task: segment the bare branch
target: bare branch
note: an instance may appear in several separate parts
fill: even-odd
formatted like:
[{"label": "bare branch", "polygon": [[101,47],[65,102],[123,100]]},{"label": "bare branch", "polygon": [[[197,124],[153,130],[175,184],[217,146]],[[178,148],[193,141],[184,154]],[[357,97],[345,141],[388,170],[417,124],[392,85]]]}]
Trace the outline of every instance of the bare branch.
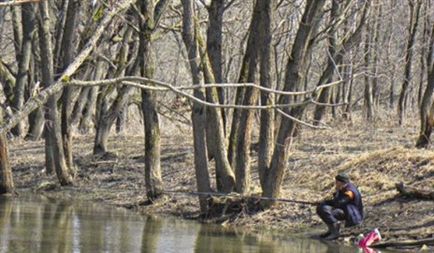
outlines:
[{"label": "bare branch", "polygon": [[[265,92],[272,93],[280,95],[287,95],[291,96],[302,95],[308,95],[313,94],[322,89],[343,83],[344,80],[340,80],[326,84],[320,85],[313,89],[306,91],[296,91],[294,92],[277,90],[268,88],[252,83],[230,83],[210,84],[206,84],[187,86],[176,87],[172,84],[148,78],[131,76],[103,80],[93,81],[86,81],[74,80],[66,83],[67,85],[80,86],[103,86],[117,84],[121,83],[133,86],[136,85],[134,82],[143,83],[152,83],[166,88],[150,86],[145,86],[141,85],[140,88],[148,89],[158,91],[167,91],[175,89],[180,90],[190,90],[206,88],[245,88],[249,87],[258,89]],[[357,73],[355,77],[358,75]]]},{"label": "bare branch", "polygon": [[[186,90],[197,89],[202,87],[202,85],[197,85],[189,87],[181,87],[183,88],[174,87],[172,84],[143,77],[122,77],[124,78],[119,78],[103,80],[99,81],[81,81],[75,80],[64,84],[66,85],[79,86],[104,86],[109,85],[120,84],[127,85],[143,89],[158,91],[171,91],[175,93],[185,97],[204,106],[216,108],[235,108],[239,109],[260,110],[264,110],[280,108],[285,108],[306,105],[312,101],[309,99],[302,102],[289,104],[279,104],[263,106],[257,105],[244,105],[222,104],[212,103],[199,99],[194,96],[181,90]],[[220,84],[218,85],[205,85],[209,88],[220,86],[221,87],[225,87],[225,84]],[[162,86],[163,87],[158,87],[147,85],[141,83],[152,83],[156,85]],[[244,83],[239,85],[245,85]]]},{"label": "bare branch", "polygon": [[330,129],[329,127],[317,126],[311,124],[296,118],[290,115],[279,109],[277,109],[277,112],[281,114],[281,115],[290,119],[302,125],[315,129]]}]

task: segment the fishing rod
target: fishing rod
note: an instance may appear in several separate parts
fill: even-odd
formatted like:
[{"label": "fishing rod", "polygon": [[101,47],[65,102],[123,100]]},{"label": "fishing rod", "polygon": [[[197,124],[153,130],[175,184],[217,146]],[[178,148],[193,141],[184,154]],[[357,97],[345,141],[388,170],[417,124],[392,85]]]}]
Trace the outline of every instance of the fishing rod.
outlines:
[{"label": "fishing rod", "polygon": [[239,194],[215,193],[217,192],[199,192],[177,191],[172,191],[168,190],[170,191],[163,191],[163,193],[168,194],[190,195],[193,196],[210,196],[231,197],[235,197],[251,199],[263,200],[267,200],[279,202],[294,203],[298,204],[311,205],[318,205],[319,203],[320,202],[316,202],[297,200],[281,198],[276,198],[257,196],[251,196]]}]

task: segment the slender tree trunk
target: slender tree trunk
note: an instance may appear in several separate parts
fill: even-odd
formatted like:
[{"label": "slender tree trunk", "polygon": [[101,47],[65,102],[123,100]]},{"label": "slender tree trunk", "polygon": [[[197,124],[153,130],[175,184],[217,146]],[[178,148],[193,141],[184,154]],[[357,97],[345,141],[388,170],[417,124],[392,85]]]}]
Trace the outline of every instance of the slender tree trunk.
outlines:
[{"label": "slender tree trunk", "polygon": [[82,88],[75,104],[71,117],[71,123],[72,125],[76,125],[80,120],[83,114],[84,108],[85,108],[88,96],[89,93],[92,87],[84,87],[83,90]]},{"label": "slender tree trunk", "polygon": [[[325,0],[308,0],[306,4],[305,10],[298,29],[292,49],[291,56],[288,61],[286,69],[285,84],[284,90],[288,91],[296,89],[300,86],[300,74],[303,69],[306,58],[307,46],[313,35],[311,32],[317,30],[314,26],[318,24],[316,20],[325,3]],[[289,149],[293,139],[293,134],[297,123],[285,117],[282,118],[275,145],[270,168],[267,172],[267,176],[263,190],[263,196],[277,198],[280,194],[281,185],[283,181],[284,173],[287,166],[289,155]],[[296,117],[301,117],[306,107],[302,106],[291,109],[285,109],[284,112]],[[283,104],[289,102],[288,96],[281,96],[278,102]]]},{"label": "slender tree trunk", "polygon": [[[14,93],[13,108],[16,112],[17,111],[21,110],[24,104],[24,94],[28,81],[29,69],[32,52],[32,41],[35,28],[35,21],[34,4],[24,4],[22,7],[22,22],[23,40],[21,50],[18,59],[19,59],[18,66],[18,71]],[[14,135],[18,136],[22,136],[24,133],[24,125],[25,121],[21,120],[11,131]]]},{"label": "slender tree trunk", "polygon": [[[61,128],[64,152],[67,166],[70,170],[71,174],[74,174],[73,169],[72,138],[72,128],[71,115],[73,108],[73,95],[76,88],[72,87],[65,87],[62,96],[61,124]],[[68,8],[66,16],[66,22],[64,28],[64,35],[62,41],[62,47],[60,56],[63,58],[61,60],[62,64],[62,70],[66,68],[73,60],[76,53],[75,36],[75,29],[79,11],[80,11],[80,0],[69,0]]]},{"label": "slender tree trunk", "polygon": [[[216,173],[217,190],[224,192],[230,192],[234,189],[235,183],[235,177],[228,159],[228,154],[226,146],[226,142],[222,117],[220,109],[208,107],[207,110],[207,122],[214,122],[209,130],[215,145],[213,149],[215,151]],[[199,25],[196,21],[195,25],[196,39],[198,44],[201,57],[201,63],[205,81],[207,83],[215,83],[215,79],[213,73],[206,50],[205,44],[201,34]],[[218,92],[216,88],[206,89],[206,100],[211,103],[218,104]]]},{"label": "slender tree trunk", "polygon": [[428,76],[428,81],[427,86],[425,90],[420,109],[420,115],[421,125],[419,137],[416,143],[416,147],[421,148],[427,148],[430,142],[430,137],[434,123],[434,105],[433,101],[434,87],[434,34],[434,23],[431,30],[431,36],[429,44],[429,48],[427,56]]},{"label": "slender tree trunk", "polygon": [[116,120],[116,133],[121,134],[125,132],[126,126],[128,120],[128,116],[129,104],[125,105],[123,109],[122,108]]},{"label": "slender tree trunk", "polygon": [[[244,54],[238,81],[240,83],[255,82],[255,77],[258,59],[258,50],[259,34],[260,16],[261,12],[259,4],[256,4],[253,11],[252,19],[250,24],[246,50]],[[240,126],[241,121],[240,120],[243,111],[239,109],[234,109],[232,117],[231,132],[230,130],[228,153],[228,158],[232,166],[235,167],[239,150],[237,150],[238,142],[242,137],[240,137],[240,129],[244,132],[244,128]],[[244,101],[250,101],[250,98],[245,99],[247,88],[239,87],[236,92],[235,104],[239,105],[244,103]],[[250,91],[250,96],[254,94]]]},{"label": "slender tree trunk", "polygon": [[14,38],[14,44],[16,59],[19,60],[20,58],[21,50],[23,42],[23,29],[22,20],[21,15],[22,17],[21,10],[21,6],[13,6],[11,7],[12,19],[12,23]]},{"label": "slender tree trunk", "polygon": [[[273,12],[276,1],[272,0],[258,0],[258,5],[259,3],[261,11],[260,38],[260,86],[268,88],[272,88],[271,69],[272,62],[271,58],[272,28]],[[263,189],[265,186],[265,172],[269,170],[273,150],[274,136],[274,110],[262,110],[260,114],[260,130],[259,139],[258,162],[258,168],[261,186]],[[274,104],[274,97],[272,93],[261,92],[261,105],[265,106]]]},{"label": "slender tree trunk", "polygon": [[[420,80],[418,90],[418,98],[417,96],[418,103],[418,107],[421,108],[422,101],[423,99],[423,94],[424,80],[425,74],[430,71],[427,71],[426,60],[427,60],[426,56],[427,51],[425,46],[422,46],[421,50],[420,61],[421,70],[420,73]],[[429,41],[429,37],[430,27],[429,28],[430,19],[429,15],[427,15],[428,11],[427,10],[428,8],[426,3],[424,6],[424,11],[422,16],[426,17],[425,18],[424,21],[424,25],[422,39],[422,45],[426,45]]]},{"label": "slender tree trunk", "polygon": [[[119,90],[115,100],[109,108],[100,110],[100,114],[97,118],[98,120],[98,124],[96,130],[96,134],[94,146],[94,154],[107,152],[107,142],[112,126],[116,119],[120,114],[123,109],[128,105],[130,97],[133,93],[135,89],[130,86],[123,86]],[[124,75],[124,70],[128,60],[128,53],[130,49],[130,46],[128,42],[131,38],[132,34],[132,30],[128,29],[125,33],[122,45],[123,45],[119,53],[119,63],[118,69],[122,69],[122,71],[117,71],[114,76],[120,76]],[[140,65],[139,64],[139,60],[140,56],[138,54],[136,57],[136,66]],[[103,106],[107,104],[106,100],[99,103],[99,104],[103,103]],[[136,71],[133,68],[129,71]],[[135,72],[130,74],[136,74]]]},{"label": "slender tree trunk", "polygon": [[379,73],[379,59],[380,49],[379,51],[380,43],[380,30],[382,22],[382,4],[379,4],[373,27],[374,27],[374,33],[373,31],[374,37],[372,41],[373,41],[373,60],[372,58],[373,68],[372,89],[373,103],[374,109],[378,108],[379,104],[380,96],[380,89],[378,71]]},{"label": "slender tree trunk", "polygon": [[[57,107],[57,95],[51,95],[48,100],[48,104],[46,112],[46,128],[48,133],[46,137],[51,140],[46,140],[46,145],[52,145],[47,148],[51,153],[46,156],[51,156],[54,160],[55,170],[58,178],[61,185],[71,185],[73,181],[68,169],[65,159],[62,142],[61,133],[61,129]],[[45,88],[49,87],[53,82],[53,76],[54,69],[53,62],[53,58],[50,29],[49,5],[47,1],[41,1],[40,6],[41,23],[40,28],[40,41],[42,82]]]},{"label": "slender tree trunk", "polygon": [[[86,104],[84,110],[82,118],[79,125],[79,128],[82,133],[87,133],[91,128],[93,122],[95,122],[95,127],[97,132],[96,135],[98,135],[98,130],[101,116],[105,114],[108,109],[108,103],[105,98],[108,87],[101,88],[97,87],[92,87],[89,92]],[[99,80],[103,79],[106,75],[107,69],[107,64],[102,60],[98,60],[96,66],[94,74],[94,80]],[[107,150],[103,151],[106,152]]]},{"label": "slender tree trunk", "polygon": [[[40,139],[42,137],[45,123],[43,108],[37,108],[30,114],[28,118],[29,124],[29,130],[26,136],[26,140],[31,140],[35,141]],[[35,38],[32,44],[33,52],[31,77],[33,75],[33,79],[29,82],[30,86],[29,88],[30,92],[30,96],[34,96],[40,89],[39,85],[40,75],[37,69],[36,62],[40,62],[39,41],[37,34],[35,34]]]},{"label": "slender tree trunk", "polygon": [[[216,83],[223,83],[223,73],[222,69],[223,63],[222,54],[223,32],[223,17],[225,5],[225,0],[212,0],[210,5],[208,9],[209,17],[209,25],[207,31],[207,50],[215,78]],[[220,105],[225,103],[225,93],[223,88],[218,88],[219,101]],[[226,115],[225,111],[222,107],[221,112],[224,126],[226,126]]]},{"label": "slender tree trunk", "polygon": [[403,125],[405,114],[406,108],[406,101],[408,98],[408,88],[410,84],[411,80],[412,70],[412,64],[414,49],[415,42],[417,29],[419,20],[419,16],[421,4],[421,1],[417,0],[416,6],[409,0],[410,6],[410,17],[409,36],[407,44],[405,60],[406,60],[405,67],[404,79],[399,97],[398,108],[399,126]]},{"label": "slender tree trunk", "polygon": [[[145,146],[145,181],[148,199],[152,201],[160,197],[163,192],[163,183],[161,175],[161,168],[160,163],[161,155],[159,116],[157,110],[157,103],[155,91],[142,90],[142,110],[144,118]],[[139,53],[140,72],[142,76],[149,78],[153,77],[155,66],[152,56],[152,43],[151,36],[155,28],[159,21],[161,16],[165,9],[168,1],[160,1],[158,6],[154,0],[148,0],[146,1],[142,1],[140,6],[142,15],[147,16],[146,20],[140,20]]]},{"label": "slender tree trunk", "polygon": [[[205,107],[195,102],[194,101],[192,108],[193,137],[194,145],[194,158],[197,189],[200,192],[208,192],[211,190],[210,183],[210,178],[208,168],[208,161],[206,145],[206,112]],[[183,19],[183,26],[182,37],[187,50],[193,82],[195,84],[203,84],[204,82],[200,67],[199,52],[195,37],[194,20],[194,4],[193,0],[182,0],[183,10],[184,10]],[[206,197],[199,197],[201,212],[206,212],[208,208]],[[205,96],[204,91],[200,89],[194,89],[194,96],[199,99],[204,100]]]},{"label": "slender tree trunk", "polygon": [[[232,122],[232,126],[230,138],[229,157],[231,165],[234,169],[236,182],[235,187],[236,191],[240,193],[246,193],[250,187],[251,168],[250,161],[250,150],[252,135],[254,115],[254,111],[250,110],[235,110]],[[249,30],[249,34],[246,51],[243,62],[239,79],[240,83],[249,82],[255,83],[258,61],[259,59],[258,44],[260,40],[259,33],[259,28],[262,12],[261,7],[262,9],[261,3],[257,2],[255,5],[252,19]],[[243,88],[237,91],[238,94],[242,94],[242,96],[238,98],[243,105],[253,105],[257,103],[258,97],[258,90],[251,88]]]},{"label": "slender tree trunk", "polygon": [[[337,43],[336,41],[337,37],[337,33],[336,28],[329,30],[328,37],[329,46],[327,50],[328,50],[328,60],[327,67],[325,73],[327,74],[327,78],[325,79],[325,83],[328,83],[332,81],[334,71],[337,66],[334,65],[341,63],[336,61],[336,57],[337,59],[336,52]],[[315,124],[319,125],[323,118],[325,114],[326,110],[326,106],[319,105],[315,107],[314,118]],[[329,21],[331,27],[333,24],[339,15],[339,3],[336,1],[332,1],[332,6],[330,15],[330,19]],[[326,88],[321,90],[318,102],[323,103],[328,103],[330,99],[330,95],[331,87]],[[342,56],[339,57],[342,59]]]},{"label": "slender tree trunk", "polygon": [[372,39],[370,26],[368,23],[365,37],[365,45],[364,49],[365,59],[365,70],[364,81],[365,85],[364,90],[364,105],[366,112],[366,118],[368,121],[372,121],[374,117],[373,93],[372,83],[371,80],[370,75],[372,75],[371,71],[371,58],[372,54],[371,45]]},{"label": "slender tree trunk", "polygon": [[[11,193],[14,191],[14,184],[13,180],[12,171],[9,161],[8,146],[6,135],[6,133],[0,133],[0,194]],[[0,123],[4,122],[3,121],[3,110],[0,106]]]}]

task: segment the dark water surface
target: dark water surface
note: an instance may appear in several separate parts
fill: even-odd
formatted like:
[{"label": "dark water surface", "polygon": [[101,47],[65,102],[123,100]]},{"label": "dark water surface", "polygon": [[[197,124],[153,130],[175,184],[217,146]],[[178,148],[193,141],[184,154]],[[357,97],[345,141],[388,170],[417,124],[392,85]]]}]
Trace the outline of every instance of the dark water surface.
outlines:
[{"label": "dark water surface", "polygon": [[285,240],[279,240],[267,235],[261,236],[252,236],[225,229],[220,226],[210,225],[202,225],[192,222],[168,218],[145,218],[127,210],[84,202],[68,202],[50,201],[37,197],[22,196],[18,198],[0,198],[0,253],[7,252],[132,252],[167,253],[183,252],[236,253],[274,253],[289,252],[293,253],[310,252],[327,252],[348,253],[359,252],[356,248],[328,245],[316,240],[293,238],[287,236]]}]

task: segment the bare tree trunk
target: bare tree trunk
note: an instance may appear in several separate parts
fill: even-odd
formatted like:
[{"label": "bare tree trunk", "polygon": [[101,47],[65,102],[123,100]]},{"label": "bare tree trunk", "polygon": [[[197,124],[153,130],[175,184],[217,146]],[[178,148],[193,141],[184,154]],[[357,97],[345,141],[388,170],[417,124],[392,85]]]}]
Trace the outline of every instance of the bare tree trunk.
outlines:
[{"label": "bare tree trunk", "polygon": [[[236,182],[235,187],[236,191],[240,193],[245,193],[249,190],[251,173],[250,170],[250,150],[252,135],[254,115],[254,111],[250,110],[239,110],[235,109],[232,121],[232,127],[230,136],[229,161],[234,169]],[[262,8],[261,4],[258,1],[255,5],[249,30],[249,35],[246,50],[239,79],[240,83],[249,82],[255,83],[259,55],[258,48],[258,44],[260,40],[259,33],[259,26],[261,22]],[[237,92],[241,96],[237,98],[244,105],[253,105],[257,103],[258,97],[258,90],[251,88],[240,88]]]},{"label": "bare tree trunk", "polygon": [[[13,180],[12,171],[9,161],[8,146],[6,135],[6,133],[0,133],[0,194],[11,193],[14,191],[14,184]],[[2,123],[3,119],[3,110],[0,106],[0,123]]]},{"label": "bare tree trunk", "polygon": [[[303,69],[306,58],[307,46],[312,37],[312,31],[316,30],[313,24],[317,24],[316,20],[325,3],[325,0],[308,0],[306,4],[305,10],[298,29],[292,49],[291,56],[288,61],[286,69],[285,84],[284,90],[288,91],[296,89],[301,83],[300,73]],[[263,190],[263,196],[277,198],[280,194],[281,185],[283,181],[284,173],[287,166],[289,155],[289,149],[293,139],[293,134],[297,123],[285,117],[282,118],[275,145],[270,168],[267,172],[267,176]],[[296,117],[301,117],[305,108],[304,106],[291,109],[285,109],[284,112]],[[278,103],[287,104],[290,99],[286,96],[281,96]]]},{"label": "bare tree trunk", "polygon": [[[197,103],[193,103],[192,114],[193,129],[194,151],[195,172],[198,192],[208,192],[211,190],[210,183],[210,178],[208,168],[208,161],[206,145],[206,112],[205,107]],[[203,84],[204,82],[200,69],[200,61],[198,58],[199,52],[195,37],[194,20],[194,2],[191,0],[182,0],[183,10],[184,10],[183,19],[183,28],[182,35],[187,51],[194,85],[195,84]],[[199,197],[201,210],[203,212],[207,211],[208,207],[206,198],[202,196],[203,197]],[[203,90],[195,89],[194,92],[194,96],[202,100],[206,99]]]},{"label": "bare tree trunk", "polygon": [[[79,128],[82,133],[87,133],[91,129],[92,123],[95,123],[96,133],[96,137],[98,134],[98,130],[100,122],[101,117],[108,111],[108,103],[105,98],[108,87],[102,88],[96,87],[92,87],[89,92],[86,104],[84,110],[82,118],[79,125]],[[102,60],[98,60],[96,66],[94,74],[94,80],[99,80],[103,79],[106,75],[107,69],[107,64]],[[94,147],[94,154],[95,152],[95,145]],[[106,150],[102,152],[106,152]]]},{"label": "bare tree trunk", "polygon": [[[46,141],[46,145],[50,145],[47,149],[51,154],[46,155],[54,158],[55,171],[61,185],[71,185],[73,181],[68,169],[63,151],[63,148],[61,134],[61,129],[57,107],[57,95],[51,95],[48,100],[48,106],[46,112],[46,126],[47,134],[46,138],[51,139]],[[48,2],[43,0],[40,4],[40,13],[41,17],[40,34],[41,61],[42,83],[45,88],[50,87],[53,82],[53,73],[54,69],[50,29],[50,22]]]},{"label": "bare tree trunk", "polygon": [[[27,83],[28,85],[28,80],[30,61],[32,53],[32,44],[33,34],[35,30],[35,25],[34,18],[35,20],[34,5],[32,4],[24,4],[22,8],[22,22],[23,40],[21,49],[18,60],[18,72],[16,80],[14,95],[13,106],[14,111],[18,111],[22,109],[24,102],[24,94]],[[25,121],[21,120],[11,131],[15,136],[22,136],[24,133],[24,125]]]},{"label": "bare tree trunk", "polygon": [[[163,184],[161,175],[160,156],[161,158],[160,151],[161,146],[160,141],[160,137],[159,116],[157,110],[156,99],[156,95],[155,91],[142,90],[142,110],[144,118],[145,148],[145,181],[148,199],[152,201],[160,197],[163,191]],[[140,59],[140,70],[141,76],[149,78],[153,77],[155,67],[152,54],[151,36],[153,31],[154,19],[154,13],[155,5],[154,0],[150,0],[146,1],[142,1],[140,6],[142,15],[146,16],[148,20],[140,20],[139,54],[138,55]]]},{"label": "bare tree trunk", "polygon": [[14,44],[16,59],[19,60],[20,58],[21,50],[23,42],[23,28],[21,15],[21,7],[19,6],[12,6],[11,8],[12,18],[12,22],[14,38]]},{"label": "bare tree trunk", "polygon": [[[124,86],[120,88],[115,100],[109,108],[101,110],[99,110],[98,124],[96,129],[96,133],[94,147],[94,154],[107,152],[107,142],[110,131],[114,122],[121,112],[128,104],[130,97],[133,93],[135,89],[129,86]],[[120,76],[124,74],[124,70],[128,60],[128,51],[130,50],[130,46],[128,42],[131,38],[132,34],[132,30],[128,29],[125,33],[122,45],[123,45],[119,53],[119,63],[118,69],[122,69],[122,71],[117,71],[114,76]],[[136,55],[136,63],[135,65],[139,66],[139,58],[144,56]],[[136,71],[133,68],[129,71]],[[99,103],[107,103],[103,101]]]},{"label": "bare tree trunk", "polygon": [[382,22],[382,4],[379,4],[379,6],[377,9],[377,13],[375,19],[375,21],[373,26],[374,30],[373,34],[374,34],[373,40],[372,40],[374,44],[373,47],[373,61],[372,59],[373,67],[372,89],[373,105],[374,109],[378,107],[379,106],[380,94],[379,75],[378,77],[379,65],[379,59],[380,49],[379,51],[380,43],[380,30]]},{"label": "bare tree trunk", "polygon": [[420,109],[420,113],[421,127],[419,137],[416,143],[416,147],[421,148],[427,148],[430,143],[430,137],[434,123],[434,105],[433,101],[434,87],[434,34],[434,23],[432,27],[428,53],[427,57],[428,75],[428,81],[427,86],[425,90]]},{"label": "bare tree trunk", "polygon": [[371,71],[371,53],[372,55],[371,45],[370,45],[372,41],[371,37],[371,27],[368,23],[365,37],[365,45],[364,49],[365,61],[365,68],[364,81],[365,85],[364,90],[364,105],[366,112],[366,118],[368,121],[372,121],[374,117],[373,98],[373,93],[372,84],[371,80],[370,75],[372,75]]},{"label": "bare tree trunk", "polygon": [[[259,4],[255,4],[253,14],[249,29],[249,33],[246,50],[244,54],[238,81],[240,83],[255,82],[255,77],[258,59],[258,50],[259,34],[260,16],[261,12]],[[239,131],[244,131],[244,127],[240,126],[241,122],[240,119],[243,112],[242,110],[235,108],[233,112],[232,119],[231,129],[229,137],[228,158],[232,166],[235,167],[238,159],[237,155],[240,150],[237,151],[238,143],[243,133]],[[245,99],[247,88],[239,87],[236,92],[235,104],[239,105],[252,100],[249,98]],[[252,91],[249,91],[250,95],[253,95]],[[246,118],[247,114],[243,117]],[[248,111],[243,113],[249,113]]]},{"label": "bare tree trunk", "polygon": [[125,132],[126,124],[127,124],[128,116],[129,104],[125,105],[123,109],[122,108],[116,120],[116,133],[121,134]]},{"label": "bare tree trunk", "polygon": [[[272,62],[271,57],[272,29],[273,12],[276,1],[272,0],[259,0],[258,3],[260,5],[261,13],[260,31],[259,35],[260,39],[260,86],[268,88],[272,88],[271,69]],[[265,172],[269,170],[273,150],[274,136],[274,110],[262,110],[260,116],[260,132],[259,139],[258,162],[258,168],[261,186],[263,189],[265,186]],[[261,105],[270,105],[274,104],[274,97],[272,93],[261,92]]]},{"label": "bare tree trunk", "polygon": [[[214,122],[209,130],[215,145],[213,149],[215,151],[216,173],[217,190],[224,192],[230,192],[234,189],[235,183],[235,177],[228,159],[224,129],[224,126],[220,109],[208,107],[207,110],[207,122]],[[205,44],[200,31],[200,27],[198,23],[195,23],[196,40],[198,44],[201,57],[201,63],[205,81],[207,83],[215,83],[215,79],[213,73],[206,50]],[[218,97],[218,92],[216,88],[206,89],[206,100],[211,103],[217,104],[219,100]]]},{"label": "bare tree trunk", "polygon": [[81,89],[80,93],[74,106],[71,117],[71,123],[72,125],[76,125],[82,117],[85,106],[87,101],[88,95],[92,87],[83,87],[85,88]]},{"label": "bare tree trunk", "polygon": [[[223,31],[223,17],[225,6],[225,0],[212,0],[210,5],[208,9],[209,17],[209,25],[207,31],[207,50],[215,78],[216,83],[223,83],[223,73],[222,68],[223,64],[222,55]],[[218,88],[219,100],[220,105],[225,103],[225,93],[223,88]],[[224,126],[226,126],[226,114],[224,109],[222,107],[222,117]]]},{"label": "bare tree trunk", "polygon": [[405,114],[406,108],[406,101],[408,97],[408,88],[410,84],[412,72],[412,65],[413,53],[417,30],[419,20],[419,16],[421,4],[421,1],[417,0],[415,7],[413,1],[409,1],[410,7],[410,17],[409,36],[407,44],[405,60],[406,60],[404,78],[399,98],[398,109],[399,125],[403,125]]},{"label": "bare tree trunk", "polygon": [[[44,117],[44,113],[42,108],[37,108],[30,114],[28,118],[29,124],[29,128],[28,132],[26,136],[26,140],[34,140],[32,141],[38,140],[42,137],[44,128],[45,121]],[[33,78],[29,83],[30,84],[29,91],[31,96],[39,92],[40,86],[39,88],[40,82],[39,84],[40,76],[39,71],[35,71],[37,70],[36,62],[40,62],[39,42],[39,38],[37,38],[37,34],[35,34],[35,38],[32,44],[33,51],[32,66],[32,70],[30,74]]]},{"label": "bare tree trunk", "polygon": [[[422,46],[421,50],[420,61],[421,70],[420,71],[420,80],[418,90],[418,95],[417,99],[418,103],[418,107],[421,108],[422,101],[423,99],[423,94],[424,80],[425,74],[430,71],[427,71],[426,61],[427,59],[426,55],[427,51],[425,46]],[[424,20],[424,25],[422,37],[422,45],[426,45],[429,41],[429,35],[430,29],[429,25],[430,19],[429,15],[427,15],[428,11],[427,10],[428,8],[426,3],[424,6],[424,11],[422,16],[426,18]]]},{"label": "bare tree trunk", "polygon": [[[66,68],[73,60],[74,55],[76,54],[75,33],[74,29],[75,29],[79,11],[80,11],[80,0],[70,0],[68,6],[66,17],[66,22],[64,28],[64,35],[62,40],[61,53],[61,60],[62,70]],[[74,173],[73,170],[72,139],[72,128],[71,115],[73,108],[73,93],[76,88],[72,87],[65,87],[62,96],[61,124],[61,128],[64,152],[65,154],[66,163],[71,173]]]},{"label": "bare tree trunk", "polygon": [[[336,62],[337,57],[336,52],[337,42],[336,44],[337,34],[336,27],[330,29],[328,33],[328,42],[329,46],[327,50],[328,50],[328,61],[326,71],[327,78],[325,79],[325,83],[330,83],[333,77],[333,74],[336,70],[336,64],[340,64],[340,61]],[[314,123],[318,125],[322,120],[324,116],[326,111],[326,107],[322,105],[318,105],[315,107],[314,118]],[[332,1],[332,5],[329,22],[331,27],[333,27],[333,24],[339,15],[339,3],[336,1]],[[330,99],[330,93],[331,87],[328,87],[321,90],[318,102],[323,103],[328,103]],[[339,57],[342,59],[342,56]]]}]

